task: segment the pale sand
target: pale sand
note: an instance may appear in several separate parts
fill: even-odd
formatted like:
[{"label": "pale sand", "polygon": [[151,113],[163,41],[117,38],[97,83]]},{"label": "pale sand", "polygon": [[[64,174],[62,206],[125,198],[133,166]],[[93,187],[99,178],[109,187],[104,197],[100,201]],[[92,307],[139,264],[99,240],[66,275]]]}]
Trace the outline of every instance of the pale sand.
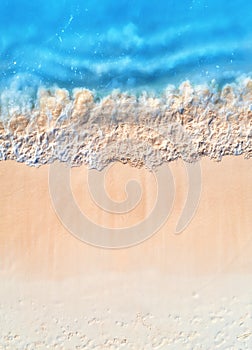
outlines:
[{"label": "pale sand", "polygon": [[[62,226],[53,209],[48,188],[48,166],[33,168],[10,161],[0,163],[1,188],[0,255],[1,286],[0,291],[0,349],[76,349],[252,349],[252,343],[252,176],[252,162],[241,157],[226,157],[219,163],[206,159],[201,159],[202,175],[202,191],[197,212],[189,225],[181,235],[173,234],[186,197],[187,189],[187,178],[181,160],[170,163],[176,186],[175,204],[167,222],[154,236],[137,246],[120,250],[106,250],[88,245],[75,238]],[[122,184],[126,178],[137,177],[143,186],[143,200],[135,210],[128,214],[116,215],[101,213],[89,198],[85,177],[88,172],[84,166],[72,169],[72,187],[77,201],[84,213],[97,222],[108,227],[128,226],[144,218],[151,208],[156,195],[155,182],[148,170],[131,168],[127,165],[115,164],[108,175],[106,184],[109,194],[116,200],[123,200]]]}]

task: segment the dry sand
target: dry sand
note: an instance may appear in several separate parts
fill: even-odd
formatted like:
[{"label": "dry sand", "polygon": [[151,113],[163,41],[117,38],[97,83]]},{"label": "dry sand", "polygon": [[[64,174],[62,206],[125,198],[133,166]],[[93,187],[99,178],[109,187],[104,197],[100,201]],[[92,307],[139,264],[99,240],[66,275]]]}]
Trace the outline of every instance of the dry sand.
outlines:
[{"label": "dry sand", "polygon": [[[202,189],[198,208],[191,222],[180,235],[173,234],[187,196],[187,179],[182,160],[169,163],[175,183],[175,201],[169,218],[160,230],[149,239],[140,244],[127,249],[107,250],[91,246],[77,239],[67,231],[58,218],[53,208],[48,187],[48,166],[33,168],[12,161],[0,162],[1,191],[0,252],[0,349],[180,349],[252,349],[252,180],[252,162],[239,157],[226,157],[220,162],[214,162],[208,159],[201,159],[202,179]],[[126,180],[135,177],[140,181],[143,191],[142,200],[136,208],[127,214],[113,214],[102,212],[93,202],[88,191],[86,166],[71,170],[71,185],[75,198],[83,213],[100,225],[108,227],[128,227],[146,217],[155,201],[157,191],[153,175],[147,170],[134,168],[117,163],[109,170],[106,180],[107,193],[117,202],[126,198],[122,188]]]}]

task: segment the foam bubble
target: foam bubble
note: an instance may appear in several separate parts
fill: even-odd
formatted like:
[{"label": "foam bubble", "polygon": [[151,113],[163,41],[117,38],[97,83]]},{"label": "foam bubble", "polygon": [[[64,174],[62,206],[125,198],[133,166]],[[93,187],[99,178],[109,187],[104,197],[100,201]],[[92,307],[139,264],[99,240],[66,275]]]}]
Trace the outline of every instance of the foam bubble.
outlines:
[{"label": "foam bubble", "polygon": [[140,166],[154,167],[164,162],[180,158],[190,162],[198,160],[203,155],[219,161],[225,155],[243,155],[249,159],[252,154],[252,80],[248,77],[241,77],[238,81],[220,88],[213,82],[209,85],[195,86],[186,80],[179,86],[169,86],[159,95],[144,92],[137,95],[117,90],[99,99],[94,92],[87,89],[75,89],[71,91],[54,87],[50,89],[40,88],[35,99],[29,88],[26,93],[15,85],[1,94],[1,138],[0,142],[1,152],[1,159],[13,159],[31,165],[40,165],[57,160],[66,162],[72,166],[84,164],[101,169],[110,162],[116,160]]}]

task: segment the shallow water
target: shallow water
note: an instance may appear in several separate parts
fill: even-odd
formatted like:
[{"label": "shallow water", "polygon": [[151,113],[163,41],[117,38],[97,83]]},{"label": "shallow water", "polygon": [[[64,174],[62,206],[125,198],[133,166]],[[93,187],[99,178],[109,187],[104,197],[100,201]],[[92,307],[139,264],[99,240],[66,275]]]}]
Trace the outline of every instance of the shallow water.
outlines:
[{"label": "shallow water", "polygon": [[106,94],[116,87],[122,90],[161,90],[172,82],[177,85],[188,78],[192,83],[199,84],[215,79],[219,84],[230,82],[242,74],[248,75],[252,70],[252,62],[250,58],[252,53],[252,3],[244,0],[233,0],[229,2],[225,0],[192,0],[178,1],[172,0],[146,1],[140,0],[134,1],[98,1],[58,0],[51,2],[38,0],[34,3],[28,0],[2,0],[0,14],[0,48],[1,58],[0,63],[1,85],[2,89],[11,84],[17,90],[28,89],[30,94],[34,94],[38,86],[44,85],[49,87],[55,85],[66,88],[83,87],[95,90],[99,93]]}]

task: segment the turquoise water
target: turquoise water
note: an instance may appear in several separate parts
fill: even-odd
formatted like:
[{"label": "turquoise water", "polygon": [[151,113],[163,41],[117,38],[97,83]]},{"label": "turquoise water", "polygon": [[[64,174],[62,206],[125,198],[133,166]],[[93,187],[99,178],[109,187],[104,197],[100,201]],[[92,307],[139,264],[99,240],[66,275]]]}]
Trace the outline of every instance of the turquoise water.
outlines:
[{"label": "turquoise water", "polygon": [[50,1],[38,0],[33,2],[29,0],[1,0],[0,9],[0,84],[2,88],[15,85],[17,89],[36,89],[40,86],[50,86],[54,85],[71,89],[75,87],[84,87],[98,91],[105,92],[118,88],[122,90],[149,89],[160,90],[170,83],[178,84],[187,79],[197,84],[215,79],[219,84],[229,82],[243,74],[249,75],[252,70],[252,2],[243,0],[182,0],[133,1],[59,0]]}]

